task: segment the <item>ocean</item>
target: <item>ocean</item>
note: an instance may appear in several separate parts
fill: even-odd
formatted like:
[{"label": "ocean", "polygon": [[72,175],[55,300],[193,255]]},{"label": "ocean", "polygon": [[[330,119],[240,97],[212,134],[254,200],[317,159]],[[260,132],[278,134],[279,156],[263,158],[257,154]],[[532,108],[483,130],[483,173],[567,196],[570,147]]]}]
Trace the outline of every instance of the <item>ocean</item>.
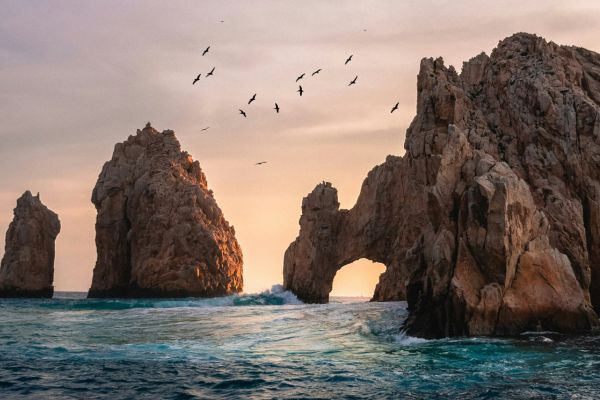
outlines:
[{"label": "ocean", "polygon": [[328,305],[305,305],[277,286],[263,293],[208,299],[139,299],[123,300],[85,299],[85,293],[56,293],[54,299],[0,300],[0,398],[5,399],[301,399],[458,399],[595,399],[600,398],[600,337],[559,335],[551,332],[534,332],[513,338],[468,338],[429,340],[407,337],[400,330],[407,313],[405,302],[371,303],[364,298],[334,298]]}]

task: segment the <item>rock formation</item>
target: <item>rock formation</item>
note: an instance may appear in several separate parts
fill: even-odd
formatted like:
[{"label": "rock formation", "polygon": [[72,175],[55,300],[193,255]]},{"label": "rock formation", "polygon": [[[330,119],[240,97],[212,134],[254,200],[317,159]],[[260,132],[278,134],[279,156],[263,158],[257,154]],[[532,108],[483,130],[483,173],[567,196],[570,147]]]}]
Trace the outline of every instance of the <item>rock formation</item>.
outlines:
[{"label": "rock formation", "polygon": [[183,297],[192,296],[205,297],[231,294],[242,291],[242,252],[236,240],[234,228],[228,224],[216,202],[198,162],[182,150],[172,130],[158,132],[149,125],[124,142],[116,144],[112,158],[104,166],[93,191],[92,200],[98,212],[96,223],[97,260],[88,297]]},{"label": "rock formation", "polygon": [[38,195],[34,196],[27,190],[17,201],[17,205],[14,211],[14,218],[9,226],[6,236],[5,252],[0,265],[0,297],[44,297],[51,298],[53,294],[54,260],[55,254],[55,240],[60,231],[61,226],[57,215],[42,204]]},{"label": "rock formation", "polygon": [[408,300],[409,314],[405,326],[409,334],[427,337],[466,335],[510,335],[537,329],[571,332],[588,331],[597,327],[600,308],[600,55],[581,48],[556,45],[534,35],[520,33],[501,41],[490,57],[482,53],[464,64],[460,75],[440,59],[422,59],[418,80],[417,114],[407,131],[404,157],[388,157],[385,163],[374,168],[365,180],[355,207],[340,211],[335,188],[321,183],[303,202],[299,236],[286,251],[284,262],[284,286],[307,302],[326,302],[335,273],[344,265],[361,257],[386,264],[387,269],[380,278],[372,300]]}]

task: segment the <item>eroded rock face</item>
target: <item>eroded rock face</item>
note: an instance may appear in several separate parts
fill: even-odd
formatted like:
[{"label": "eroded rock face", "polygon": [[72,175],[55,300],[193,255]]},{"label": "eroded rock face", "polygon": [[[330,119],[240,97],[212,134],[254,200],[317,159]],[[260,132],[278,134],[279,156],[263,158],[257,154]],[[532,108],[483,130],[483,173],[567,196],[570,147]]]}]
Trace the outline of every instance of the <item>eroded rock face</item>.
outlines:
[{"label": "eroded rock face", "polygon": [[228,224],[216,202],[198,162],[181,149],[173,131],[158,132],[149,125],[115,147],[112,159],[105,164],[93,191],[92,200],[98,212],[96,224],[96,242],[98,256],[88,297],[210,297],[236,293],[242,291],[242,253],[235,236],[234,228]]},{"label": "eroded rock face", "polygon": [[[482,53],[465,64],[460,75],[451,67],[445,67],[442,60],[423,59],[418,77],[417,114],[407,132],[404,157],[390,157],[368,175],[356,205],[350,210],[329,209],[330,235],[320,235],[306,220],[320,220],[314,210],[303,206],[300,235],[287,250],[284,265],[284,286],[308,301],[326,302],[331,283],[316,285],[311,279],[332,277],[351,258],[369,258],[387,265],[374,294],[373,300],[407,299],[410,313],[405,326],[410,334],[428,337],[463,335],[510,335],[540,329],[581,333],[597,327],[600,297],[600,55],[581,48],[560,46],[531,34],[517,34],[500,42],[490,57]],[[321,185],[303,202],[322,189]]]},{"label": "eroded rock face", "polygon": [[55,254],[55,240],[59,233],[61,226],[57,215],[42,204],[38,195],[34,196],[27,190],[17,201],[17,205],[14,211],[14,218],[9,226],[6,237],[5,253],[0,264],[0,297],[44,297],[51,298],[53,294],[54,260]]}]

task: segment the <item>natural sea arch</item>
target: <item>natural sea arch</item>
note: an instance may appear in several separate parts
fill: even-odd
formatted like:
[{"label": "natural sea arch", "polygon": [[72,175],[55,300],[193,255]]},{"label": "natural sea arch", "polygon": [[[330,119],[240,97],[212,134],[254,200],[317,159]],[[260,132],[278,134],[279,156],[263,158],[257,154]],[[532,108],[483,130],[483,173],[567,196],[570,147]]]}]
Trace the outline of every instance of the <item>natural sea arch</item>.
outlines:
[{"label": "natural sea arch", "polygon": [[343,266],[336,272],[334,279],[330,296],[367,297],[371,298],[373,295],[381,274],[385,272],[386,268],[384,264],[372,261],[365,258],[362,258]]},{"label": "natural sea arch", "polygon": [[[405,259],[405,247],[416,240],[420,232],[417,228],[422,217],[422,210],[411,212],[403,209],[403,196],[387,195],[396,191],[383,190],[378,183],[381,179],[387,184],[399,186],[398,191],[413,195],[411,191],[415,186],[405,187],[402,180],[398,181],[397,176],[402,177],[402,158],[388,157],[385,164],[370,172],[355,206],[351,210],[340,209],[336,189],[328,182],[321,183],[303,200],[299,235],[288,247],[284,255],[283,279],[285,288],[292,291],[298,298],[307,303],[327,303],[333,286],[333,281],[339,270],[358,260],[365,259],[377,262],[387,266],[373,293],[373,300],[382,301],[406,300],[405,284],[407,273],[405,265],[400,262]],[[409,227],[399,231],[398,225]]]}]

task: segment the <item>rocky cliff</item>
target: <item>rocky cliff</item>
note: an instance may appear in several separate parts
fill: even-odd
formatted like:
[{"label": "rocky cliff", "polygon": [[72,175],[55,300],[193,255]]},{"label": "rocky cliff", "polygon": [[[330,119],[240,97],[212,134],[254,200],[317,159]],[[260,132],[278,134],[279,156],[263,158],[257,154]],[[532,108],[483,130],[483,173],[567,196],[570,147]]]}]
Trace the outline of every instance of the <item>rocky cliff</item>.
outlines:
[{"label": "rocky cliff", "polygon": [[52,297],[53,293],[54,261],[55,253],[55,240],[60,231],[60,223],[57,215],[42,204],[38,195],[34,196],[27,190],[17,201],[17,205],[14,211],[14,218],[9,226],[6,236],[5,252],[0,265],[0,297]]},{"label": "rocky cliff", "polygon": [[440,59],[422,59],[418,80],[417,114],[407,131],[404,157],[388,157],[385,163],[374,168],[365,180],[355,207],[340,211],[335,189],[329,184],[320,184],[303,202],[299,236],[286,251],[284,262],[284,286],[308,302],[326,302],[334,275],[345,264],[363,257],[387,265],[372,298],[378,301],[407,299],[410,313],[405,325],[409,334],[430,337],[462,335],[510,335],[535,328],[576,333],[597,328],[600,308],[600,55],[582,48],[558,45],[531,34],[520,33],[501,41],[490,57],[482,53],[464,64],[460,75]]},{"label": "rocky cliff", "polygon": [[242,291],[242,253],[235,236],[234,228],[228,224],[216,202],[198,162],[181,149],[173,131],[159,132],[148,125],[124,142],[116,144],[112,158],[104,166],[93,191],[92,200],[97,210],[96,230],[97,260],[88,297],[183,297],[192,296],[205,297],[231,294]]}]

